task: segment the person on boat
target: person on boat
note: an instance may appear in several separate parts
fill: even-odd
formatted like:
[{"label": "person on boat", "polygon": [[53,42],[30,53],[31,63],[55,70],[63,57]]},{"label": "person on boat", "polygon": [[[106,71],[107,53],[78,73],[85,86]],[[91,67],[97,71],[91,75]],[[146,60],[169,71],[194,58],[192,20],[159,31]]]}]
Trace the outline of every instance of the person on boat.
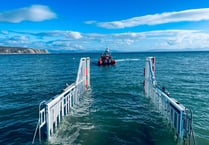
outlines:
[{"label": "person on boat", "polygon": [[104,55],[106,56],[110,56],[110,53],[108,48],[106,48]]},{"label": "person on boat", "polygon": [[107,47],[105,51],[107,53],[109,53],[109,49]]},{"label": "person on boat", "polygon": [[101,56],[98,62],[99,65],[104,65],[108,64],[108,65],[112,64],[116,64],[116,61],[112,59],[111,53],[110,52],[108,48],[107,47],[102,55],[101,53]]}]

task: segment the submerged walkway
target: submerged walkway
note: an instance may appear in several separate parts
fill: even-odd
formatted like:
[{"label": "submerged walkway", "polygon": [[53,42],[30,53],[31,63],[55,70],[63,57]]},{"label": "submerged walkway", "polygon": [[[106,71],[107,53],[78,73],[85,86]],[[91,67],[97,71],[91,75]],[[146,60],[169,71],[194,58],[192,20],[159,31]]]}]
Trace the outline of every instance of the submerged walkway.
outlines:
[{"label": "submerged walkway", "polygon": [[[97,95],[93,97],[95,97],[95,104],[102,104],[95,108],[91,108],[92,113],[94,113],[94,119],[96,126],[101,125],[106,126],[107,130],[100,130],[101,132],[111,134],[112,131],[108,129],[110,127],[107,125],[111,123],[111,128],[114,126],[120,126],[117,130],[117,134],[114,133],[116,141],[119,134],[119,140],[123,135],[130,136],[130,139],[124,140],[120,142],[125,144],[132,143],[149,143],[151,138],[153,138],[153,134],[149,133],[150,131],[149,125],[152,126],[153,122],[146,122],[146,120],[154,116],[149,116],[149,111],[153,110],[143,105],[147,103],[144,99],[142,94],[140,100],[146,102],[139,102],[138,87],[134,87],[132,83],[137,84],[142,81],[134,79],[130,82],[122,82],[127,80],[128,76],[123,75],[123,79],[116,79],[119,77],[127,70],[122,70],[119,72],[113,67],[110,69],[114,70],[109,74],[103,73],[105,70],[105,68],[99,68],[102,70],[98,76],[102,76],[110,82],[97,82]],[[42,137],[46,136],[50,140],[53,135],[56,131],[60,123],[63,119],[63,117],[76,110],[80,104],[79,100],[82,100],[82,98],[87,98],[82,101],[86,101],[95,94],[87,94],[82,97],[82,95],[86,89],[88,89],[90,85],[90,58],[82,58],[79,66],[77,79],[75,83],[67,87],[63,93],[59,95],[54,97],[50,100],[40,104],[40,116],[37,128],[41,128],[36,130],[35,135],[39,131],[39,136],[40,143]],[[156,81],[154,77],[154,73],[153,69],[154,63],[153,58],[147,58],[145,74],[145,91],[146,95],[150,97],[154,96],[154,104],[156,104],[156,97],[154,92],[157,92],[158,96],[157,101],[158,105],[158,109],[163,115],[167,115],[167,120],[172,121],[172,128],[174,128],[177,136],[183,139],[185,133],[190,133],[190,130],[182,131],[184,125],[181,119],[183,119],[183,112],[186,111],[185,108],[176,101],[171,99],[156,86]],[[140,134],[142,133],[146,136],[146,140],[141,138],[137,139],[132,138],[134,134]],[[166,107],[168,110],[168,104],[173,107],[173,111],[170,106],[171,115],[168,114],[168,111],[163,111]],[[103,134],[97,132],[99,136],[101,135],[99,142],[95,141],[94,140],[93,144],[101,142]],[[94,129],[94,125],[90,123],[90,127],[87,125],[87,129]],[[113,77],[111,76],[115,76],[115,80],[111,82],[109,79]],[[164,96],[164,99],[159,99],[159,96]],[[100,96],[104,97],[102,99],[96,98]],[[174,107],[170,104],[174,101]],[[110,143],[104,140],[104,143]],[[143,124],[148,127],[143,127]],[[175,107],[175,105],[179,106],[181,107]],[[102,119],[98,120],[98,117]],[[98,102],[100,100],[103,102]],[[189,124],[186,126],[189,127]],[[136,72],[132,72],[133,74]],[[172,118],[168,118],[169,116]],[[82,126],[81,124],[78,126]]]}]

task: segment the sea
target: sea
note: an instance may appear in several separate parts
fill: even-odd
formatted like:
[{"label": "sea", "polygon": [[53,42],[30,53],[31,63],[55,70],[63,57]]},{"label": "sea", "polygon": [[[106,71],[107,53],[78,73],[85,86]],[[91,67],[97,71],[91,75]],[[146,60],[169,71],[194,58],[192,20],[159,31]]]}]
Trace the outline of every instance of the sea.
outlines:
[{"label": "sea", "polygon": [[[149,98],[145,97],[143,89],[144,71],[146,57],[151,56],[156,56],[156,77],[157,83],[161,86],[165,86],[170,93],[170,97],[175,99],[186,107],[192,109],[193,113],[193,128],[197,145],[209,145],[209,52],[142,52],[138,53],[112,53],[113,58],[118,62],[115,66],[97,66],[96,63],[101,54],[97,53],[50,54],[40,54],[32,55],[26,54],[16,55],[0,55],[0,145],[31,145],[38,118],[38,106],[41,101],[47,100],[60,93],[61,93],[67,82],[69,84],[75,82],[80,58],[87,57],[91,57],[91,87],[89,91],[83,95],[73,111],[67,116],[64,119],[56,133],[50,141],[46,140],[42,140],[42,145],[72,145],[171,145],[177,145],[174,135],[169,126],[156,109]],[[39,144],[38,135],[34,144]]]}]

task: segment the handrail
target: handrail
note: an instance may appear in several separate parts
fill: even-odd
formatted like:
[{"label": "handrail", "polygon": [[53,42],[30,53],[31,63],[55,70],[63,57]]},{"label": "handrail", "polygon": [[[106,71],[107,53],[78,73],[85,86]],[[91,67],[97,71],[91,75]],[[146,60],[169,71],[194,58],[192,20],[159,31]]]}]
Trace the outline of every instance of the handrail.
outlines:
[{"label": "handrail", "polygon": [[39,118],[37,124],[37,125],[35,130],[32,142],[32,145],[34,144],[35,139],[39,125]]},{"label": "handrail", "polygon": [[[69,108],[73,109],[74,110],[73,106],[77,103],[79,97],[83,94],[85,90],[89,90],[87,86],[90,86],[90,58],[88,57],[86,58],[81,58],[80,60],[77,77],[75,82],[70,85],[68,85],[65,89],[64,88],[62,93],[52,98],[47,101],[42,101],[39,105],[39,117],[37,125],[35,130],[33,139],[32,143],[33,145],[39,128],[39,142],[41,145],[42,135],[43,129],[45,129],[46,136],[49,140],[58,126],[58,124],[62,121],[62,117],[66,116],[69,112]],[[41,105],[45,104],[44,105],[44,106]]]},{"label": "handrail", "polygon": [[[191,137],[193,138],[194,144],[195,145],[196,145],[196,143],[193,129],[192,124],[192,112],[191,108],[189,113],[189,110],[188,112],[186,107],[185,107],[173,98],[169,98],[169,93],[164,89],[160,88],[157,84],[157,82],[155,76],[155,58],[153,57],[148,57],[146,60],[145,68],[144,72],[145,77],[144,84],[145,95],[153,99],[154,103],[160,104],[158,105],[160,113],[162,113],[168,120],[172,125],[171,127],[175,129],[176,132],[181,139],[184,139],[189,136],[189,144],[191,144]],[[165,108],[169,110],[167,112],[163,111]],[[158,99],[157,101],[154,99]]]},{"label": "handrail", "polygon": [[45,100],[43,101],[39,104],[39,143],[41,143],[41,135],[40,122],[40,115],[41,105],[46,102]]},{"label": "handrail", "polygon": [[45,100],[41,102],[40,101],[39,108],[39,117],[36,128],[34,134],[32,142],[33,145],[34,143],[37,132],[38,128],[39,130],[39,143],[41,143],[41,136],[40,123],[40,109],[42,104],[46,102]]},{"label": "handrail", "polygon": [[191,108],[190,110],[191,116],[190,129],[190,134],[189,141],[189,145],[191,145],[191,134],[193,138],[193,141],[194,145],[197,145],[196,142],[193,129],[193,123],[192,125],[193,121],[193,114]]}]

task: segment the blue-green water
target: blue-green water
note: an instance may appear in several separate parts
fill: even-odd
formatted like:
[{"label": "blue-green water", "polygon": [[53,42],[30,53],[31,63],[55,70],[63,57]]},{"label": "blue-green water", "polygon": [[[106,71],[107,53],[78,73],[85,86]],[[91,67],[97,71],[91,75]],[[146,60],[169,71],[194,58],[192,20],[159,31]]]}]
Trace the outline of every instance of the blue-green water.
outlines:
[{"label": "blue-green water", "polygon": [[[145,98],[143,91],[143,81],[144,79],[143,72],[146,56],[156,56],[156,77],[158,84],[166,86],[169,91],[171,96],[186,106],[192,108],[194,116],[193,121],[193,125],[198,145],[209,145],[209,52],[180,52],[178,53],[136,53],[112,54],[117,61],[117,66],[111,66],[101,67],[91,64],[91,90],[87,93],[73,112],[65,119],[57,133],[50,143],[46,141],[44,144],[70,144],[93,145],[119,145],[123,144],[132,145],[176,145],[172,132],[159,114],[155,110],[149,99]],[[64,87],[66,82],[71,83],[75,81],[79,59],[84,56],[91,56],[91,62],[96,62],[100,54],[50,54],[48,55],[0,55],[0,144],[31,144],[38,117],[38,105],[42,100],[46,100],[61,92]]]}]

